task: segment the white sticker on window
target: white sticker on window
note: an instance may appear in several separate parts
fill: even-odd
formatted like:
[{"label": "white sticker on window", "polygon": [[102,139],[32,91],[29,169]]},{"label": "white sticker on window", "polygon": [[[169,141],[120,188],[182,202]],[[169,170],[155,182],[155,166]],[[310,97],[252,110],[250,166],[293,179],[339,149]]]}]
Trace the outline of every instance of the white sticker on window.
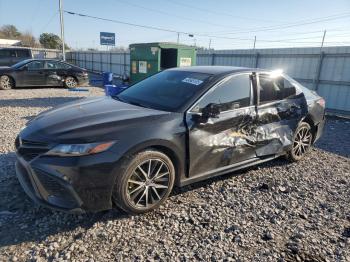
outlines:
[{"label": "white sticker on window", "polygon": [[180,65],[178,66],[182,67],[191,66],[191,58],[187,57],[181,57],[180,60]]},{"label": "white sticker on window", "polygon": [[147,72],[147,62],[145,61],[139,61],[139,73],[143,73],[146,74]]},{"label": "white sticker on window", "polygon": [[199,85],[203,83],[203,81],[198,79],[190,78],[186,78],[181,81],[187,83],[194,85]]}]

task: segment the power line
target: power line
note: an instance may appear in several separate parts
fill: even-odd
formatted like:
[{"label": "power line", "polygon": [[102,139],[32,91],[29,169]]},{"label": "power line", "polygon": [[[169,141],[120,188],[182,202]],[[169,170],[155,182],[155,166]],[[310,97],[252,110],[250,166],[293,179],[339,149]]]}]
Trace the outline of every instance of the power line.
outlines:
[{"label": "power line", "polygon": [[201,24],[205,23],[209,25],[225,28],[239,28],[237,27],[230,26],[219,24],[213,23],[205,20],[195,19],[189,18],[191,17],[181,16],[167,12],[160,10],[151,8],[136,4],[121,0],[117,0],[118,2],[131,6],[143,9],[149,11],[165,15],[170,16],[184,20],[192,21],[197,23],[201,23]]},{"label": "power line", "polygon": [[[98,20],[105,21],[132,26],[142,28],[167,32],[170,32],[178,34],[188,35],[192,34],[191,32],[179,31],[172,29],[168,29],[159,27],[144,25],[137,24],[118,20],[105,18],[78,13],[64,10],[65,13],[82,17],[90,18]],[[232,40],[247,41],[251,41],[254,39],[252,38],[246,38],[228,37],[215,35],[203,34],[196,34],[197,37],[203,37],[214,38]],[[314,42],[296,42],[291,40],[296,40],[294,39],[274,40],[264,39],[260,39],[257,41],[262,42],[271,42],[269,43],[277,42],[292,43],[320,43],[316,41]],[[306,39],[310,39],[308,38],[298,38],[298,40]]]},{"label": "power line", "polygon": [[271,31],[280,29],[284,29],[288,28],[295,27],[312,24],[317,23],[334,20],[340,19],[347,18],[350,16],[350,12],[345,12],[347,13],[343,13],[335,15],[328,16],[320,18],[303,20],[298,22],[285,24],[277,26],[269,27],[262,27],[254,29],[235,31],[227,32],[229,31],[220,31],[222,32],[216,31],[215,33],[233,34],[250,33],[260,32]]},{"label": "power line", "polygon": [[280,22],[282,21],[278,21],[262,19],[248,17],[236,16],[229,13],[216,11],[199,7],[198,6],[194,6],[183,3],[179,3],[175,1],[168,1],[171,3],[180,6],[185,7],[196,10],[201,12],[210,13],[222,16],[222,15],[235,18],[237,19],[250,20],[262,22],[270,22],[277,23],[275,22]]},{"label": "power line", "polygon": [[48,21],[42,28],[39,32],[43,32],[46,28],[53,20],[59,12],[60,11],[56,11],[49,19]]}]

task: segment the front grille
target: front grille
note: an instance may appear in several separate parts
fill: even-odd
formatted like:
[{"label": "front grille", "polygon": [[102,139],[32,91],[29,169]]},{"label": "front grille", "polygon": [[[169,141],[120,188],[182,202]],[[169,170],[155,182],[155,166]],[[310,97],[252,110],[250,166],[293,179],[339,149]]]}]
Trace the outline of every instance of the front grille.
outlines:
[{"label": "front grille", "polygon": [[37,157],[38,156],[43,154],[49,151],[49,144],[43,142],[31,141],[22,139],[22,140],[18,137],[17,136],[15,143],[16,148],[19,155],[23,157],[26,161],[30,161]]},{"label": "front grille", "polygon": [[49,144],[44,142],[31,141],[23,139],[20,141],[22,142],[22,146],[31,147],[48,147]]},{"label": "front grille", "polygon": [[26,161],[30,161],[37,157],[38,156],[43,154],[47,152],[50,149],[44,148],[32,148],[20,147],[18,150],[18,154],[22,156]]},{"label": "front grille", "polygon": [[72,205],[76,203],[69,189],[67,189],[64,185],[51,175],[48,174],[41,170],[35,169],[35,173],[40,182],[44,188],[48,195],[48,197],[54,197],[66,203],[67,204]]},{"label": "front grille", "polygon": [[18,161],[17,163],[17,167],[19,170],[19,174],[22,178],[23,181],[29,189],[33,192],[34,192],[34,189],[28,173],[24,166]]},{"label": "front grille", "polygon": [[19,136],[17,136],[15,140],[15,148],[18,149],[20,147]]}]

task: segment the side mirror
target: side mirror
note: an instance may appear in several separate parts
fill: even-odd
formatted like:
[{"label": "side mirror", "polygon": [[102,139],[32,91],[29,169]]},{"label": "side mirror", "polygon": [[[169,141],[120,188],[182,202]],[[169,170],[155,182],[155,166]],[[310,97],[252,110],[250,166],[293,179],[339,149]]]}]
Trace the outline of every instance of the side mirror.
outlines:
[{"label": "side mirror", "polygon": [[202,112],[202,116],[206,118],[218,118],[220,114],[220,109],[219,105],[214,103],[210,103],[204,108],[203,108]]}]

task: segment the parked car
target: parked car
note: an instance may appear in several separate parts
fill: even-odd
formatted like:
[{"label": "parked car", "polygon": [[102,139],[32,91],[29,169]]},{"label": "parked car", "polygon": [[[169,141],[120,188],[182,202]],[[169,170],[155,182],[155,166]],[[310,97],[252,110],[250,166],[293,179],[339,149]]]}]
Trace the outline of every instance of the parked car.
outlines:
[{"label": "parked car", "polygon": [[0,48],[0,66],[10,66],[15,64],[23,60],[30,59],[34,58],[33,57],[32,50],[28,48]]},{"label": "parked car", "polygon": [[165,70],[131,86],[117,95],[86,99],[64,105],[40,114],[22,130],[16,140],[17,157],[16,170],[20,182],[29,196],[36,201],[49,207],[72,212],[97,211],[112,208],[113,203],[131,214],[143,213],[154,209],[161,205],[169,195],[174,185],[181,186],[275,159],[283,154],[293,161],[301,160],[322,133],[325,117],[325,101],[315,93],[308,91],[308,100],[304,94],[305,88],[285,74],[257,69],[210,66],[166,69]]},{"label": "parked car", "polygon": [[74,88],[80,85],[87,85],[89,81],[88,73],[86,70],[74,65],[62,61],[49,59],[29,59],[20,62],[10,67],[0,67],[0,89],[7,90],[16,87],[45,86],[64,86],[68,88]]}]

